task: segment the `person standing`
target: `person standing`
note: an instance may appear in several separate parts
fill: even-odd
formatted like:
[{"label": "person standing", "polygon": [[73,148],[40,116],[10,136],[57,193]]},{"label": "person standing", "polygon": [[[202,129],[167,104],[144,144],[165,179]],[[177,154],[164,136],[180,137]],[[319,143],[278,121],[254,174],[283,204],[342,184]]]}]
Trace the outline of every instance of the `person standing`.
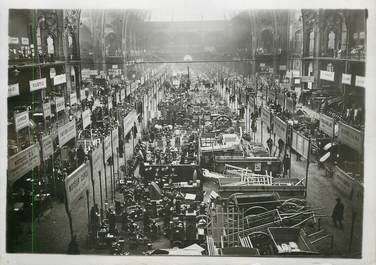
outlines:
[{"label": "person standing", "polygon": [[342,224],[344,209],[344,204],[342,203],[340,198],[337,198],[336,200],[337,202],[333,210],[332,214],[332,218],[334,225],[337,229],[338,226],[336,225],[338,224],[340,229],[343,229],[343,224]]}]

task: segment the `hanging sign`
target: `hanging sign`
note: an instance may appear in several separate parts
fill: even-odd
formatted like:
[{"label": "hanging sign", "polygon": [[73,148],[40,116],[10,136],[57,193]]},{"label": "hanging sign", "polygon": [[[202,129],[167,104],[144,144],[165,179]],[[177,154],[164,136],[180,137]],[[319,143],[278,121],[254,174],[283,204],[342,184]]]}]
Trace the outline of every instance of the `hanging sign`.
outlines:
[{"label": "hanging sign", "polygon": [[351,74],[342,74],[342,84],[344,84],[351,85]]},{"label": "hanging sign", "polygon": [[56,113],[61,112],[59,111],[65,110],[65,101],[64,97],[55,97]]},{"label": "hanging sign", "polygon": [[47,87],[46,78],[42,78],[42,79],[33,80],[29,81],[30,90],[31,92],[46,88]]},{"label": "hanging sign", "polygon": [[286,71],[287,68],[286,65],[280,65],[279,68],[280,71]]},{"label": "hanging sign", "polygon": [[15,122],[15,126],[17,132],[18,131],[29,126],[30,125],[29,116],[29,112],[27,111],[23,111],[25,112],[17,113],[16,113],[14,117]]},{"label": "hanging sign", "polygon": [[365,87],[365,77],[356,75],[355,84],[355,86],[361,87]]},{"label": "hanging sign", "polygon": [[283,121],[279,118],[277,116],[273,116],[274,120],[273,125],[274,123],[273,127],[274,133],[282,140],[286,143],[287,129],[287,123]]},{"label": "hanging sign", "polygon": [[39,144],[35,144],[19,152],[13,156],[8,158],[8,181],[11,183],[15,182],[18,179],[23,176],[34,168],[40,165],[40,149]]},{"label": "hanging sign", "polygon": [[59,144],[60,148],[67,143],[67,142],[76,137],[76,125],[75,120],[73,120],[58,128],[58,136]]},{"label": "hanging sign", "polygon": [[19,44],[19,38],[17,37],[9,37],[8,40],[9,44]]},{"label": "hanging sign", "polygon": [[334,72],[324,71],[325,70],[320,70],[320,78],[321,80],[334,81]]},{"label": "hanging sign", "polygon": [[42,137],[42,149],[43,161],[46,161],[53,153],[53,144],[52,139],[50,135],[47,135]]},{"label": "hanging sign", "polygon": [[104,160],[106,161],[112,156],[111,139],[111,135],[107,136],[104,140],[103,148],[104,154]]},{"label": "hanging sign", "polygon": [[56,75],[53,80],[54,80],[54,85],[58,85],[66,83],[66,74],[64,73],[65,74]]},{"label": "hanging sign", "polygon": [[19,95],[19,85],[17,82],[16,84],[8,85],[8,97],[11,97]]},{"label": "hanging sign", "polygon": [[91,124],[91,113],[89,109],[86,110],[82,112],[83,130],[84,129]]},{"label": "hanging sign", "polygon": [[56,76],[56,72],[55,68],[50,68],[50,78],[52,79]]},{"label": "hanging sign", "polygon": [[291,146],[294,150],[305,158],[307,158],[309,153],[309,139],[305,137],[296,131],[294,129],[292,136],[292,141]]},{"label": "hanging sign", "polygon": [[263,107],[261,110],[261,119],[270,129],[271,125],[271,118],[270,111],[266,109]]},{"label": "hanging sign", "polygon": [[51,106],[50,102],[47,102],[43,104],[43,112],[44,118],[51,117]]},{"label": "hanging sign", "polygon": [[300,71],[298,70],[292,70],[291,74],[292,72],[292,77],[300,77]]},{"label": "hanging sign", "polygon": [[335,169],[333,175],[333,183],[340,191],[346,195],[351,198],[353,188],[354,178],[350,177],[347,173],[337,166],[335,166]]},{"label": "hanging sign", "polygon": [[71,106],[75,104],[77,104],[77,96],[76,92],[72,92],[74,93],[70,94],[70,102]]},{"label": "hanging sign", "polygon": [[80,166],[72,173],[65,179],[65,183],[66,197],[68,207],[71,211],[75,206],[75,205],[79,199],[89,187],[89,167],[88,163],[85,163]]},{"label": "hanging sign", "polygon": [[352,148],[360,153],[362,153],[363,147],[363,137],[362,132],[350,126],[340,122],[338,124],[339,131],[338,132],[338,138],[340,142]]},{"label": "hanging sign", "polygon": [[333,137],[334,123],[334,119],[328,116],[321,113],[320,116],[320,120],[319,129],[328,135],[328,136]]},{"label": "hanging sign", "polygon": [[301,82],[306,83],[313,83],[314,81],[314,76],[302,76],[301,78]]}]

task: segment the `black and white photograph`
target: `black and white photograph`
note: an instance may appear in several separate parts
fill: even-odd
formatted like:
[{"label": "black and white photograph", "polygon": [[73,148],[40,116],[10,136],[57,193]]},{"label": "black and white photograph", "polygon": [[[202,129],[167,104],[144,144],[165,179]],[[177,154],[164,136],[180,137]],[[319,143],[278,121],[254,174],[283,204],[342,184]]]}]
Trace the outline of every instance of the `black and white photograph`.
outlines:
[{"label": "black and white photograph", "polygon": [[375,48],[370,44],[369,32],[375,31],[375,25],[370,26],[370,15],[376,15],[366,6],[337,5],[327,8],[319,5],[310,7],[257,5],[215,5],[213,1],[199,2],[185,6],[183,2],[139,7],[106,5],[106,0],[100,5],[86,3],[85,8],[61,4],[56,8],[43,5],[7,8],[4,29],[8,39],[0,38],[6,52],[0,58],[5,74],[2,104],[2,180],[4,224],[3,232],[4,252],[8,254],[56,254],[73,257],[85,255],[118,258],[120,262],[130,257],[164,260],[174,263],[171,258],[181,256],[221,264],[223,258],[239,258],[248,265],[255,258],[274,258],[273,262],[283,264],[286,257],[296,263],[303,258],[360,262],[364,257],[364,248],[370,248],[364,237],[374,236],[374,230],[367,235],[365,214],[374,214],[374,208],[366,208],[366,193],[374,190],[365,190],[366,182],[376,174],[364,167],[372,162],[373,137],[369,132],[375,117],[368,104],[373,103],[369,78],[369,51]]}]

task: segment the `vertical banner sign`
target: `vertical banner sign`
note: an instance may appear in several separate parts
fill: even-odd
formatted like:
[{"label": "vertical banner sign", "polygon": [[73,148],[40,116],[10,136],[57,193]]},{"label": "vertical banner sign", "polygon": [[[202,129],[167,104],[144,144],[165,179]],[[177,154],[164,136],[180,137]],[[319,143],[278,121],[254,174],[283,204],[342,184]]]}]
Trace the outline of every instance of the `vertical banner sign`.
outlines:
[{"label": "vertical banner sign", "polygon": [[286,143],[287,138],[287,123],[283,121],[279,118],[273,115],[274,121],[273,125],[274,123],[273,129],[275,134],[282,140]]},{"label": "vertical banner sign", "polygon": [[342,143],[359,152],[360,153],[362,153],[363,149],[363,137],[362,132],[350,126],[340,122],[338,124],[339,128],[338,135],[338,140]]},{"label": "vertical banner sign", "polygon": [[86,94],[84,89],[83,89],[81,90],[80,91],[80,99],[82,100],[86,98]]},{"label": "vertical banner sign", "polygon": [[65,101],[64,97],[55,97],[55,99],[56,113],[57,113],[63,110],[65,110]]},{"label": "vertical banner sign", "polygon": [[319,129],[328,135],[328,136],[333,137],[334,129],[334,119],[328,116],[321,113],[320,116],[320,120]]},{"label": "vertical banner sign", "polygon": [[137,120],[137,114],[135,110],[132,110],[126,117],[125,116],[123,121],[124,125],[124,136],[128,134],[131,130],[134,125],[134,121],[135,123]]},{"label": "vertical banner sign", "polygon": [[286,102],[286,109],[292,113],[294,113],[295,109],[295,107],[294,102],[292,98],[286,97],[285,104]]},{"label": "vertical banner sign", "polygon": [[29,118],[29,112],[27,111],[23,111],[25,112],[17,113],[14,116],[15,123],[15,127],[16,131],[18,131],[29,126],[30,125]]},{"label": "vertical banner sign", "polygon": [[48,103],[44,103],[43,106],[43,110],[44,118],[51,117],[51,106],[50,102],[46,102]]},{"label": "vertical banner sign", "polygon": [[104,160],[106,161],[112,156],[111,139],[111,135],[107,136],[104,140],[103,151],[104,149]]},{"label": "vertical banner sign", "polygon": [[42,79],[33,80],[29,81],[30,91],[31,92],[46,88],[47,87],[46,78],[42,78]]},{"label": "vertical banner sign", "polygon": [[261,119],[270,129],[271,125],[271,118],[270,111],[266,109],[263,107],[261,111]]},{"label": "vertical banner sign", "polygon": [[53,80],[54,80],[54,84],[55,86],[58,85],[66,83],[66,74],[64,73],[65,74],[56,75]]},{"label": "vertical banner sign", "polygon": [[17,82],[16,84],[8,85],[8,97],[11,97],[19,95],[19,85]]},{"label": "vertical banner sign", "polygon": [[89,109],[82,112],[83,130],[84,129],[89,125],[91,124],[91,113]]},{"label": "vertical banner sign", "polygon": [[8,181],[11,183],[15,182],[18,179],[23,176],[31,170],[36,167],[40,165],[40,149],[39,144],[35,144],[21,151],[13,156],[8,158]]},{"label": "vertical banner sign", "polygon": [[67,200],[68,209],[72,210],[75,204],[82,195],[89,187],[89,168],[88,163],[84,163],[79,167],[65,179],[66,198]]},{"label": "vertical banner sign", "polygon": [[351,85],[351,74],[342,74],[342,84],[344,84]]},{"label": "vertical banner sign", "polygon": [[75,104],[77,104],[77,96],[76,92],[72,92],[74,93],[70,94],[70,102],[71,106]]},{"label": "vertical banner sign", "polygon": [[46,161],[53,153],[53,144],[52,139],[50,135],[47,135],[42,137],[42,149],[43,161]]},{"label": "vertical banner sign", "polygon": [[59,144],[60,148],[65,144],[72,139],[76,137],[76,125],[75,120],[73,120],[58,128],[58,134]]},{"label": "vertical banner sign", "polygon": [[309,150],[309,139],[305,137],[299,133],[294,130],[292,136],[292,143],[291,145],[294,150],[305,158],[308,158]]}]

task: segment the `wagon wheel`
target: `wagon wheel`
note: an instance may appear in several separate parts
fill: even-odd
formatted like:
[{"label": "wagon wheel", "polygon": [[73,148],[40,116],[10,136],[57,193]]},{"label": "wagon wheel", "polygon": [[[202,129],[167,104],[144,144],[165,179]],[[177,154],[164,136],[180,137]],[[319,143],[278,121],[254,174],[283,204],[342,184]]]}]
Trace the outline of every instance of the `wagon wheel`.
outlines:
[{"label": "wagon wheel", "polygon": [[294,197],[283,202],[280,208],[281,211],[286,212],[298,212],[302,211],[305,207],[304,202],[303,200],[295,199]]},{"label": "wagon wheel", "polygon": [[230,118],[226,116],[220,116],[216,118],[214,122],[214,125],[217,130],[224,131],[232,126],[232,122]]},{"label": "wagon wheel", "polygon": [[245,209],[244,216],[247,213],[249,213],[249,215],[255,215],[269,211],[267,209],[261,206],[253,206],[251,207],[246,210]]}]

